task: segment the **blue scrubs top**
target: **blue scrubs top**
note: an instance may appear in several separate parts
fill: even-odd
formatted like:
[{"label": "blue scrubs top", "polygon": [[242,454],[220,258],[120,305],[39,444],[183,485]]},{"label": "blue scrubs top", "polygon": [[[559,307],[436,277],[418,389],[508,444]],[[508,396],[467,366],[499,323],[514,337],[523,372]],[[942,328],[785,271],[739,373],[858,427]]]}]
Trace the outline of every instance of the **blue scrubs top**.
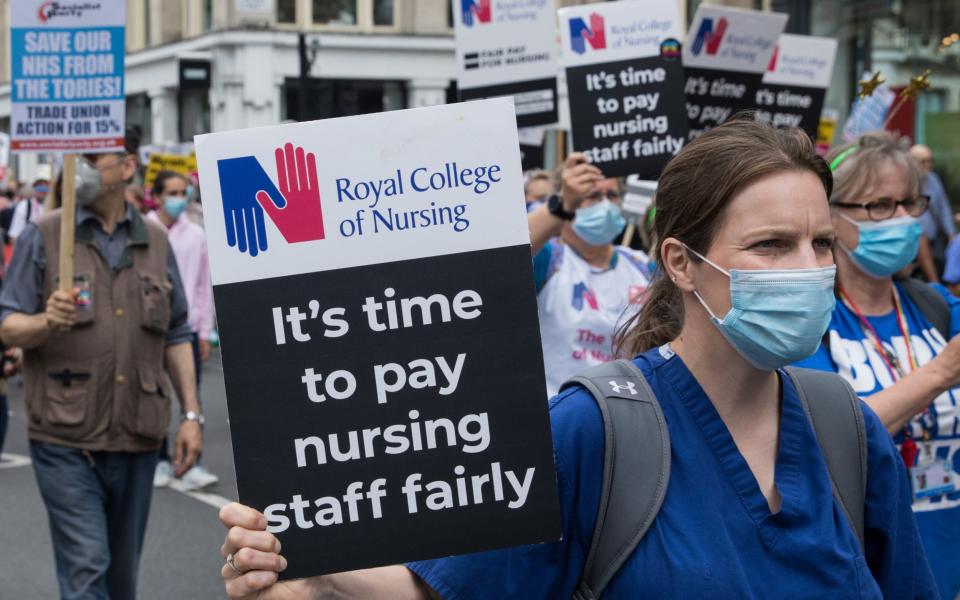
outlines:
[{"label": "blue scrubs top", "polygon": [[[928,435],[930,453],[951,465],[957,491],[914,500],[914,509],[920,535],[943,598],[953,600],[960,592],[960,386],[942,393],[930,404],[928,414],[913,419],[910,424],[913,437],[918,440]],[[828,331],[831,347],[822,346],[812,357],[800,362],[798,366],[837,372],[846,379],[861,397],[867,397],[893,385],[895,380],[871,341],[866,336],[855,313],[838,300]],[[947,343],[942,334],[935,329],[896,283],[912,342],[911,347],[918,363],[922,366],[939,354]],[[887,348],[906,369],[909,364],[907,348],[894,311],[889,314],[867,318]],[[950,338],[960,334],[960,301],[941,286],[933,286],[943,295],[951,309]],[[898,433],[895,439],[902,443],[903,433]]]},{"label": "blue scrubs top", "polygon": [[[653,350],[635,358],[663,408],[672,442],[671,477],[666,498],[652,527],[607,588],[603,599],[636,598],[938,598],[916,530],[905,472],[893,443],[876,416],[864,407],[869,452],[865,555],[832,493],[824,460],[794,388],[782,373],[782,415],[775,483],[783,499],[780,513],[771,514],[755,478],[706,394],[678,356]],[[551,399],[550,407],[564,539],[560,542],[412,563],[407,565],[446,600],[505,598],[540,599],[569,598],[576,587],[591,540],[600,499],[604,440],[601,414],[590,394],[576,387]]]}]

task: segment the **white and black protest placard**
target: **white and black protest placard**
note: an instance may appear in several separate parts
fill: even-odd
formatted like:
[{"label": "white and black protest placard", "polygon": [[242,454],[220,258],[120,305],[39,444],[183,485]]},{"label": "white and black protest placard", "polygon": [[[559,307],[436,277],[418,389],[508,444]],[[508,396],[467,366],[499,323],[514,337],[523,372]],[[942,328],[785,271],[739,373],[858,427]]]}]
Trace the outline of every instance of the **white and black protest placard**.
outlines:
[{"label": "white and black protest placard", "polygon": [[518,127],[526,127],[555,124],[558,119],[557,95],[556,16],[553,0],[451,0],[456,42],[456,57],[458,68],[458,93],[461,101],[504,96],[511,96],[514,100]]},{"label": "white and black protest placard", "polygon": [[708,129],[720,124],[739,111],[756,108],[755,98],[777,42],[787,22],[787,15],[712,5],[700,4],[690,26],[682,53],[685,76],[686,105],[689,121],[690,140]]},{"label": "white and black protest placard", "polygon": [[125,50],[125,0],[99,0],[95,2],[55,2],[40,0],[18,0],[11,3],[11,135],[13,151],[107,152],[123,150],[125,125],[124,64]]},{"label": "white and black protest placard", "polygon": [[680,21],[675,3],[652,0],[639,0],[582,5],[559,10],[562,45],[562,58],[566,74],[573,149],[584,154],[609,177],[633,174],[655,179],[668,161],[680,151],[687,136],[687,124],[683,104],[683,71],[680,59]]},{"label": "white and black protest placard", "polygon": [[198,136],[196,144],[240,500],[264,512],[289,561],[284,579],[558,539],[560,525],[536,303],[513,103],[507,98]]},{"label": "white and black protest placard", "polygon": [[768,122],[777,127],[798,127],[804,129],[812,139],[816,139],[826,91],[830,83],[837,46],[837,40],[830,38],[782,34],[756,96],[756,118],[761,121]]}]

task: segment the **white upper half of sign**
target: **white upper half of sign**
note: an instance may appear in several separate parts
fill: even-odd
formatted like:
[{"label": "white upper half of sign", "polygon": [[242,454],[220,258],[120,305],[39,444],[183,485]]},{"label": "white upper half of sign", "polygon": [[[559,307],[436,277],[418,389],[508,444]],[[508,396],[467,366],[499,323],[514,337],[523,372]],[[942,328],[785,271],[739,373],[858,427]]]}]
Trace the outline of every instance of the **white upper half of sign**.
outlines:
[{"label": "white upper half of sign", "polygon": [[[195,142],[212,276],[215,285],[504,247],[529,243],[515,112],[512,100],[500,98],[487,100],[196,136]],[[255,206],[266,206],[260,226]]]},{"label": "white upper half of sign", "polygon": [[562,62],[565,67],[571,67],[648,57],[660,55],[663,42],[669,40],[680,40],[682,28],[676,3],[659,0],[627,0],[583,5],[564,8],[558,11],[562,51]]},{"label": "white upper half of sign", "polygon": [[15,0],[10,2],[11,20],[10,26],[14,28],[29,28],[33,29],[46,28],[54,29],[69,28],[118,27],[125,26],[125,0],[60,0],[53,2],[46,0]]},{"label": "white upper half of sign", "polygon": [[698,8],[687,34],[682,53],[684,66],[700,68],[761,74],[766,71],[775,46],[786,24],[788,15],[779,13],[768,13],[721,6],[701,4]]},{"label": "white upper half of sign", "polygon": [[[456,56],[458,64],[458,84],[462,89],[557,77],[556,14],[553,0],[451,0],[456,42]],[[478,62],[479,66],[466,68]]]},{"label": "white upper half of sign", "polygon": [[794,85],[813,88],[828,88],[830,83],[838,42],[832,38],[817,37],[788,34],[782,34],[778,42],[773,70],[768,70],[763,77],[764,83],[779,85]]}]

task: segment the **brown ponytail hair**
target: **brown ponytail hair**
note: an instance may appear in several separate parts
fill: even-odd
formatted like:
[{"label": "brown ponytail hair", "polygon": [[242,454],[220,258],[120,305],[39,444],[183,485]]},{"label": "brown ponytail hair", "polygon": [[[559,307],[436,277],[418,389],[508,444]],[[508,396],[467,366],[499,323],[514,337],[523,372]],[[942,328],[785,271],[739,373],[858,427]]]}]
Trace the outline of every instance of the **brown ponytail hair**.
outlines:
[{"label": "brown ponytail hair", "polygon": [[738,192],[760,178],[782,171],[808,171],[820,178],[829,199],[833,183],[828,165],[815,151],[812,141],[804,131],[795,128],[779,129],[756,121],[747,113],[704,133],[688,144],[668,164],[659,179],[656,195],[655,237],[658,241],[655,250],[658,266],[639,312],[628,319],[617,331],[616,346],[618,355],[629,357],[676,339],[682,328],[684,319],[682,293],[671,280],[662,274],[662,241],[670,237],[680,240],[693,250],[706,255],[727,207]]}]

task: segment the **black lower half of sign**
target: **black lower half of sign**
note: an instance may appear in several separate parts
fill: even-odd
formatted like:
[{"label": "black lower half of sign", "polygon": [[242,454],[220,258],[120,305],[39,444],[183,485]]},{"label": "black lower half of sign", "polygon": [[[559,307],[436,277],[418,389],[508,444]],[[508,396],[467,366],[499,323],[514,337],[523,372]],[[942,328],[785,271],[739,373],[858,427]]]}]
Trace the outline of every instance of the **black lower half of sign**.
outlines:
[{"label": "black lower half of sign", "polygon": [[529,245],[512,247],[215,286],[221,346],[240,501],[265,512],[290,564],[281,578],[286,579],[554,540],[560,536],[560,521]]},{"label": "black lower half of sign", "polygon": [[756,95],[758,101],[756,116],[757,120],[770,123],[777,127],[797,127],[803,129],[811,138],[815,140],[824,101],[826,90],[822,88],[812,88],[806,87],[762,84]]},{"label": "black lower half of sign", "polygon": [[685,81],[684,87],[690,139],[696,137],[704,131],[721,124],[741,111],[752,110],[757,107],[756,96],[762,80],[762,74],[748,73],[697,68],[684,68]]},{"label": "black lower half of sign", "polygon": [[686,140],[687,126],[682,87],[683,70],[679,60],[650,57],[568,68],[566,74],[570,112],[573,149],[586,154],[589,161],[599,167],[607,177],[615,177],[635,174],[644,179],[656,179],[669,160],[679,152]]},{"label": "black lower half of sign", "polygon": [[463,101],[509,96],[513,96],[517,117],[517,124],[518,128],[557,124],[558,120],[557,87],[556,77],[542,79],[521,81],[487,86],[458,89],[459,99]]}]

